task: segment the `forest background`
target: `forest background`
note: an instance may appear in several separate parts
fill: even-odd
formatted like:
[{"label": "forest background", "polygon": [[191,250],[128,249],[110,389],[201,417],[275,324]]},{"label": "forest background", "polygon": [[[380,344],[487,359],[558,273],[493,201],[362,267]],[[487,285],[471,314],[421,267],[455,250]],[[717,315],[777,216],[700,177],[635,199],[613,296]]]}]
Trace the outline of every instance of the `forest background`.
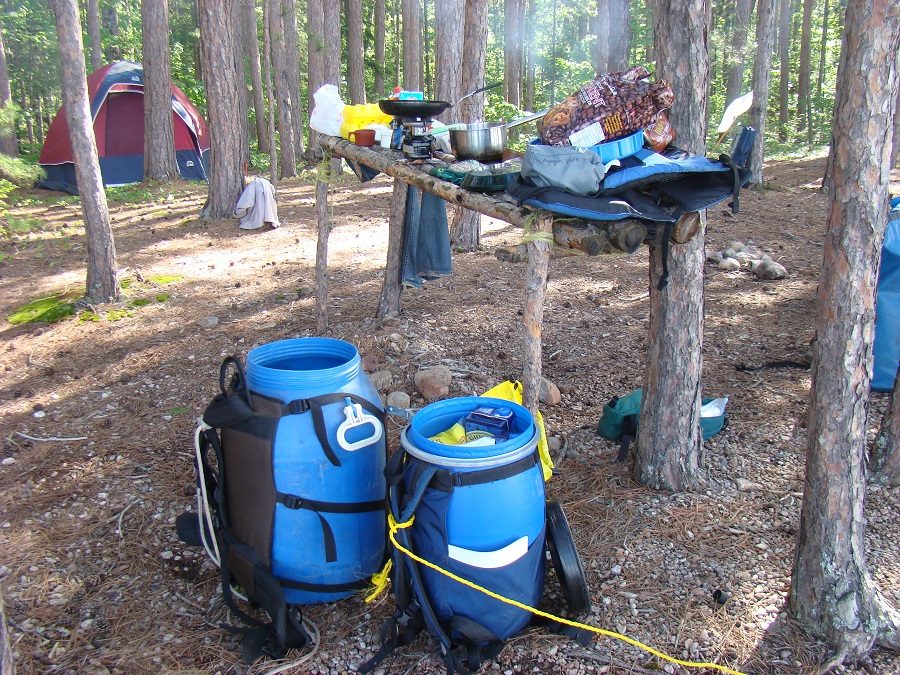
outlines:
[{"label": "forest background", "polygon": [[[621,70],[633,65],[654,66],[652,21],[647,2],[615,0],[581,3],[562,0],[493,0],[489,3],[485,82],[506,82],[487,94],[485,119],[511,119],[522,112],[543,109],[567,95],[598,72]],[[317,36],[306,21],[306,1],[272,0],[284,17],[296,17],[296,31],[282,23],[285,45],[293,49],[301,73],[309,73],[297,83],[304,121],[309,117],[310,83],[322,79],[310,71],[309,54],[319,51],[327,61],[335,53],[340,61],[343,100],[349,103],[380,100],[395,87],[411,82],[430,96],[435,92],[435,0],[342,0],[340,18],[341,51],[322,49],[330,40],[328,26]],[[777,0],[777,22],[766,130],[766,156],[808,152],[828,143],[845,3],[832,0]],[[13,114],[20,151],[26,159],[37,157],[47,128],[61,103],[57,39],[53,15],[44,0],[2,0],[2,28],[9,75],[0,68],[0,93],[6,78],[14,105],[3,114],[8,125]],[[729,101],[749,90],[755,51],[756,2],[749,0],[713,3],[710,39],[709,117],[716,122]],[[141,60],[141,6],[136,0],[87,0],[82,7],[88,72],[117,59]],[[205,114],[206,100],[200,44],[198,0],[172,0],[169,15],[172,79]],[[264,41],[263,2],[244,2],[244,55],[251,133],[262,142],[252,145],[252,165],[264,171],[269,159],[256,151],[267,150],[264,118],[265,92],[256,67]],[[275,99],[282,85],[275,68]],[[414,54],[404,59],[404,42]],[[607,25],[622,26],[625,30],[608,30]]]}]

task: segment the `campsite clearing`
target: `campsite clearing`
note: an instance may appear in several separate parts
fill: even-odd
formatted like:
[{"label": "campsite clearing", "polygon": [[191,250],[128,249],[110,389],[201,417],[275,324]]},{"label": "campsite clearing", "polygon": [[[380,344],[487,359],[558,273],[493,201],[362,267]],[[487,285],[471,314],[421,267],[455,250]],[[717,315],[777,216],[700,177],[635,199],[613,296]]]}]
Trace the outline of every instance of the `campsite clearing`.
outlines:
[{"label": "campsite clearing", "polygon": [[[272,340],[314,334],[315,189],[308,178],[285,181],[279,188],[280,229],[242,232],[234,220],[203,224],[196,219],[206,193],[199,183],[141,187],[138,200],[110,201],[120,267],[129,280],[122,304],[113,308],[76,308],[76,316],[57,323],[6,325],[0,333],[0,414],[4,431],[0,465],[0,574],[19,672],[148,672],[263,673],[276,664],[241,665],[238,640],[217,625],[225,618],[216,572],[200,550],[183,546],[174,533],[174,518],[194,504],[192,445],[193,422],[216,392],[221,358]],[[566,508],[586,568],[593,601],[590,622],[637,638],[679,658],[727,662],[749,672],[810,673],[829,658],[822,646],[802,633],[784,611],[802,495],[809,372],[795,367],[740,371],[736,366],[807,358],[821,257],[826,200],[818,190],[824,159],[773,163],[768,191],[743,193],[739,215],[718,207],[709,214],[708,251],[751,240],[789,270],[784,281],[756,282],[748,271],[707,266],[704,395],[729,395],[730,426],[705,444],[706,487],[697,493],[668,495],[641,488],[615,459],[617,447],[594,434],[605,401],[642,385],[648,309],[646,248],[631,256],[559,256],[552,260],[544,323],[544,374],[561,388],[562,404],[543,408],[550,434],[558,439],[557,470],[548,489]],[[522,370],[520,331],[524,265],[499,262],[491,249],[519,243],[521,230],[484,219],[481,252],[454,255],[454,275],[405,292],[401,318],[381,322],[373,318],[382,282],[391,182],[383,177],[363,186],[346,173],[333,187],[334,227],[329,243],[330,335],[355,343],[369,364],[392,373],[391,390],[404,390],[421,406],[412,378],[420,366],[444,364],[454,373],[451,396],[478,393]],[[85,244],[78,203],[41,191],[21,192],[11,215],[39,225],[6,235],[0,250],[0,309],[5,317],[23,304],[84,285]],[[600,638],[590,650],[538,628],[511,639],[490,669],[508,673],[656,672],[661,666],[654,658],[622,643]],[[294,672],[344,673],[378,649],[381,622],[392,610],[389,595],[368,606],[358,598],[306,610],[321,632],[319,650]],[[896,605],[900,602],[900,490],[872,484],[867,499],[867,556],[875,581]],[[432,644],[424,637],[383,664],[384,672],[443,673]],[[838,672],[900,673],[899,656],[876,649],[869,660]],[[880,423],[887,396],[875,393],[870,404],[870,431]],[[545,608],[558,610],[558,586],[549,576]],[[391,425],[391,448],[400,426]]]}]

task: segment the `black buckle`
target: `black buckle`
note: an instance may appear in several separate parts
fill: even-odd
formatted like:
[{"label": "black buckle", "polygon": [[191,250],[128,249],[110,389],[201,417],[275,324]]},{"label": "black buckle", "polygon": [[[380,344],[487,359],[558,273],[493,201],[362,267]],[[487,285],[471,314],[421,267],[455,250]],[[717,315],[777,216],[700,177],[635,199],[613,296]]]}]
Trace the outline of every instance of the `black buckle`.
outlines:
[{"label": "black buckle", "polygon": [[280,500],[283,505],[288,508],[293,510],[300,509],[303,503],[303,499],[295,495],[287,494],[283,494]]},{"label": "black buckle", "polygon": [[308,399],[300,399],[298,400],[290,401],[286,406],[288,414],[301,414],[310,410],[310,405]]}]

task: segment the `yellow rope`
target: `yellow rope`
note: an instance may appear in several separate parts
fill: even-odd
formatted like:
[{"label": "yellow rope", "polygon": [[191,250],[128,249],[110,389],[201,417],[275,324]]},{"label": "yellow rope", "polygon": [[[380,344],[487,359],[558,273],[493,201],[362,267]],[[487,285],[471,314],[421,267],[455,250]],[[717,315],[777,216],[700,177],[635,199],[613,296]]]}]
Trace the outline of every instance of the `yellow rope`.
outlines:
[{"label": "yellow rope", "polygon": [[552,232],[541,231],[535,227],[537,222],[537,214],[531,213],[527,218],[523,227],[523,234],[521,239],[522,243],[541,242],[545,242],[551,245],[554,243]]},{"label": "yellow rope", "polygon": [[414,516],[407,521],[399,524],[390,512],[388,516],[389,538],[395,547],[414,561],[438,572],[457,582],[476,590],[494,599],[547,619],[577,628],[587,630],[596,634],[620,640],[645,651],[663,660],[682,666],[692,668],[711,668],[730,675],[746,675],[745,673],[714,663],[686,661],[668,655],[625,635],[556,616],[512,599],[500,595],[442,568],[435,564],[420,557],[400,544],[394,535],[401,529],[409,528],[415,520]]}]

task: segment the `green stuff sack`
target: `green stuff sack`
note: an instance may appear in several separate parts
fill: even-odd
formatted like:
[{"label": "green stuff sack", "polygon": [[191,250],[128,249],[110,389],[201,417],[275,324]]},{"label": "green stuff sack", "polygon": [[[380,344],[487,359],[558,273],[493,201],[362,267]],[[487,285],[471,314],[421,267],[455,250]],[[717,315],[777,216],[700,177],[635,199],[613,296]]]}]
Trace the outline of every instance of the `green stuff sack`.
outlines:
[{"label": "green stuff sack", "polygon": [[[617,461],[624,461],[630,443],[636,437],[638,420],[642,398],[642,389],[636,389],[622,397],[614,397],[604,406],[603,413],[596,430],[597,435],[621,444]],[[701,414],[700,425],[702,436],[706,440],[718,433],[727,426],[728,418],[724,411],[727,399],[703,398],[701,402],[707,409]]]}]

